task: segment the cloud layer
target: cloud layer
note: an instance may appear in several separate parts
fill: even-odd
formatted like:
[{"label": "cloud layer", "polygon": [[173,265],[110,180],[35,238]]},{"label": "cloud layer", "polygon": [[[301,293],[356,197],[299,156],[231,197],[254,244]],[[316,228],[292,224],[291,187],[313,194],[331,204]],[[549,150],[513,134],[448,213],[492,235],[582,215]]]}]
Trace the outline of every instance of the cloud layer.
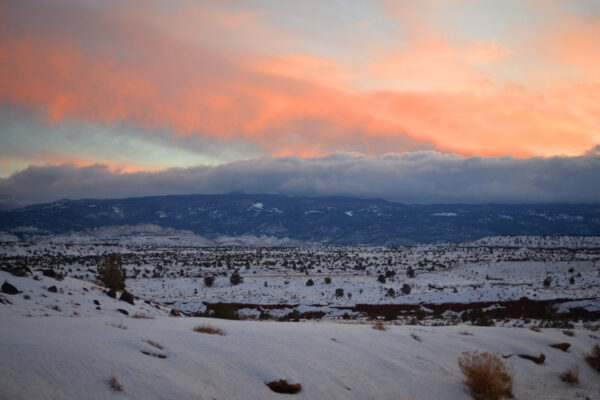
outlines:
[{"label": "cloud layer", "polygon": [[[435,150],[469,156],[530,156],[579,155],[600,142],[600,14],[589,1],[483,1],[361,2],[341,7],[334,2],[273,1],[251,2],[135,2],[60,0],[52,2],[25,0],[0,4],[0,104],[30,110],[33,115],[44,115],[44,124],[58,130],[72,122],[94,125],[118,132],[124,124],[135,127],[152,141],[167,131],[174,145],[189,137],[198,137],[209,143],[251,143],[259,155],[307,157],[352,152],[375,156],[391,152]],[[140,152],[114,160],[92,156],[75,160],[83,151],[74,150],[60,156],[81,165],[98,163],[138,170],[147,165]],[[31,155],[50,150],[46,146],[28,141],[30,133],[22,132],[21,144],[31,146]],[[85,150],[86,133],[82,131],[78,149]],[[41,162],[32,155],[26,161],[33,165]]]},{"label": "cloud layer", "polygon": [[508,157],[494,158],[462,157],[434,152],[423,152],[373,157],[336,154],[327,157],[302,159],[294,157],[268,158],[236,162],[215,166],[202,166],[184,169],[176,168],[158,172],[119,173],[103,165],[77,167],[71,164],[32,167],[0,180],[0,195],[9,195],[16,199],[30,203],[53,201],[62,198],[107,198],[175,194],[209,194],[237,192],[319,196],[341,195],[368,198],[379,198],[408,203],[519,203],[542,202],[600,203],[600,147],[583,156],[519,159]]}]

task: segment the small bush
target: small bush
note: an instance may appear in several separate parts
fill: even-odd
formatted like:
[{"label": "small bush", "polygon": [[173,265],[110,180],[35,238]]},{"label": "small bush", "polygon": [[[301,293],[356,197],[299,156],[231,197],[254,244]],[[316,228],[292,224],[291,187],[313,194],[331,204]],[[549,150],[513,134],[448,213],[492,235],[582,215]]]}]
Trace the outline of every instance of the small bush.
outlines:
[{"label": "small bush", "polygon": [[224,331],[218,328],[214,328],[208,325],[201,325],[193,328],[194,332],[210,334],[214,334],[222,336],[225,336],[226,334]]},{"label": "small bush", "polygon": [[306,286],[312,286],[314,285],[314,281],[312,279],[308,279],[306,283]]},{"label": "small bush", "polygon": [[600,347],[597,343],[588,354],[586,354],[585,358],[589,365],[596,370],[600,372]]},{"label": "small bush", "polygon": [[99,279],[103,284],[107,288],[115,290],[121,290],[125,289],[125,283],[126,275],[122,265],[122,259],[116,254],[111,254],[103,258],[103,264],[97,268]]},{"label": "small bush", "polygon": [[214,283],[215,279],[215,277],[213,276],[207,276],[205,277],[204,277],[203,281],[206,287],[212,287]]},{"label": "small bush", "polygon": [[233,307],[223,303],[218,303],[213,306],[212,312],[207,315],[214,318],[236,320],[240,319],[236,309]]},{"label": "small bush", "polygon": [[391,309],[385,309],[383,312],[383,316],[385,321],[389,321],[396,320],[397,318],[397,314],[395,310]]},{"label": "small bush", "polygon": [[387,330],[387,326],[381,321],[375,321],[372,326],[372,328],[376,330],[385,331]]},{"label": "small bush", "polygon": [[415,274],[415,271],[414,270],[410,265],[407,269],[407,277],[412,278],[414,278]]},{"label": "small bush", "polygon": [[405,295],[407,295],[411,293],[411,286],[407,284],[404,284],[401,289],[401,292]]},{"label": "small bush", "polygon": [[577,366],[572,368],[568,369],[562,373],[560,377],[562,381],[574,386],[579,384],[579,374]]},{"label": "small bush", "polygon": [[119,392],[123,391],[123,388],[121,384],[114,375],[113,377],[112,377],[108,380],[108,384],[110,388],[114,391]]},{"label": "small bush", "polygon": [[344,295],[344,289],[342,288],[337,288],[335,291],[335,296],[338,297],[343,297]]},{"label": "small bush", "polygon": [[465,377],[464,383],[470,390],[472,396],[477,400],[498,400],[504,398],[513,398],[512,386],[513,384],[513,378],[506,365],[497,355],[488,352],[480,353],[476,352],[472,353],[465,352],[458,360],[459,366]]},{"label": "small bush", "polygon": [[382,274],[381,273],[378,277],[378,281],[383,284],[387,283],[386,282],[386,277]]},{"label": "small bush", "polygon": [[239,272],[240,271],[236,270],[231,274],[230,279],[230,283],[233,285],[237,285],[243,282],[243,279],[239,273]]},{"label": "small bush", "polygon": [[326,277],[325,279],[324,277],[324,283],[327,284],[331,284],[332,281],[330,277]]},{"label": "small bush", "polygon": [[565,329],[564,331],[563,329],[563,334],[568,335],[566,336],[573,337],[575,334],[575,332],[571,330]]}]

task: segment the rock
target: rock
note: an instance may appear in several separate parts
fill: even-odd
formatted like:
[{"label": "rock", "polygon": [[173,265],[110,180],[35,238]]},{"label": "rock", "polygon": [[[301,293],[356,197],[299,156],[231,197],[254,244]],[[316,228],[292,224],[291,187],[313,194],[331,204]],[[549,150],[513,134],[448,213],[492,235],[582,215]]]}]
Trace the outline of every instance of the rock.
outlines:
[{"label": "rock", "polygon": [[31,274],[31,270],[28,267],[24,266],[25,267],[20,267],[13,269],[9,271],[13,276],[21,277],[25,277]]},{"label": "rock", "polygon": [[19,291],[16,287],[11,284],[7,282],[4,282],[1,288],[2,292],[10,295],[14,295],[19,293]]},{"label": "rock", "polygon": [[43,271],[42,269],[42,274],[47,277],[56,278],[57,275],[55,271],[51,269],[44,269]]},{"label": "rock", "polygon": [[95,299],[94,301],[93,299],[94,304],[98,306],[100,305],[100,302],[99,301]]},{"label": "rock", "polygon": [[568,349],[571,345],[569,343],[563,342],[565,343],[551,344],[550,347],[561,350],[565,352],[567,352]]},{"label": "rock", "polygon": [[181,314],[181,310],[177,308],[174,308],[170,310],[170,315],[173,316],[180,316]]},{"label": "rock", "polygon": [[47,277],[53,278],[56,280],[60,281],[64,279],[64,277],[60,274],[56,273],[54,270],[50,269],[44,269],[46,270],[42,270],[42,274]]},{"label": "rock", "polygon": [[128,316],[129,314],[127,310],[121,309],[117,309],[117,311],[123,314]]},{"label": "rock", "polygon": [[124,290],[119,299],[120,301],[124,301],[132,305],[134,305],[134,296],[130,293]]},{"label": "rock", "polygon": [[101,310],[101,307],[97,306],[96,309],[97,310]]},{"label": "rock", "polygon": [[56,293],[57,291],[57,287],[55,286],[49,286],[47,290],[52,293]]},{"label": "rock", "polygon": [[298,384],[288,384],[286,380],[280,380],[278,381],[273,381],[265,384],[272,390],[277,393],[294,394],[298,393],[301,389],[301,384],[297,383]]},{"label": "rock", "polygon": [[536,357],[524,354],[519,354],[518,356],[521,358],[526,359],[532,361],[537,364],[543,364],[546,358],[544,354],[543,353],[539,355],[541,356]]},{"label": "rock", "polygon": [[116,291],[114,289],[111,289],[105,293],[109,296],[109,297],[117,299],[116,298]]}]

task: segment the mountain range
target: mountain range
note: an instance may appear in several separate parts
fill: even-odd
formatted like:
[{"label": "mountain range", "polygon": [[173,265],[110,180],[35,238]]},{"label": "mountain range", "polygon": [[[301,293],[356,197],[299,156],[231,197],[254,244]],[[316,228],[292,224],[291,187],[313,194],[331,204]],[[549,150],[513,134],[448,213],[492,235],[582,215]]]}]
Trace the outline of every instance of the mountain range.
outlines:
[{"label": "mountain range", "polygon": [[344,197],[296,197],[262,194],[225,194],[221,195],[178,195],[115,199],[101,199],[65,200],[0,211],[0,230],[24,238],[36,235],[64,233],[105,226],[135,225],[145,223],[191,231],[207,238],[248,235],[293,239],[297,241],[339,244],[404,245],[423,243],[470,241],[493,235],[600,235],[600,204],[454,204],[410,205],[378,199],[364,199]]}]

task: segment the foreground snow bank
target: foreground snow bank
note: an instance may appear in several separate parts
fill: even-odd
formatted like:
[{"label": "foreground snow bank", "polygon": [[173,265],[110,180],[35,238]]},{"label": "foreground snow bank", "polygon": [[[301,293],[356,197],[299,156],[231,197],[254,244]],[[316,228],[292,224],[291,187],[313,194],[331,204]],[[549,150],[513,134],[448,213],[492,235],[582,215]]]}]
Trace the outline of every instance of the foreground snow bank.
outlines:
[{"label": "foreground snow bank", "polygon": [[[583,356],[598,340],[595,332],[575,330],[575,337],[567,337],[560,330],[548,329],[536,332],[526,329],[511,328],[390,326],[387,331],[374,330],[370,325],[327,323],[286,323],[222,320],[195,318],[117,319],[111,316],[71,318],[63,317],[24,317],[0,313],[0,399],[273,399],[286,397],[269,391],[264,382],[281,379],[302,383],[302,391],[294,397],[300,399],[469,399],[456,361],[462,352],[476,349],[504,354],[546,354],[546,361],[541,366],[515,356],[507,360],[515,375],[514,395],[522,399],[545,399],[600,398],[600,375],[585,363]],[[560,380],[559,374],[573,365],[579,365],[581,387],[573,388]],[[225,336],[196,333],[192,329],[203,323],[225,331]],[[123,385],[123,392],[113,392],[106,381],[113,376]],[[567,353],[554,349],[548,345],[566,341],[573,344]],[[143,351],[166,356],[162,358],[145,355]],[[147,341],[158,344],[162,350],[152,347]],[[410,334],[418,335],[422,342],[416,341]],[[460,334],[466,330],[473,335]],[[120,324],[127,329],[114,327]]]}]

